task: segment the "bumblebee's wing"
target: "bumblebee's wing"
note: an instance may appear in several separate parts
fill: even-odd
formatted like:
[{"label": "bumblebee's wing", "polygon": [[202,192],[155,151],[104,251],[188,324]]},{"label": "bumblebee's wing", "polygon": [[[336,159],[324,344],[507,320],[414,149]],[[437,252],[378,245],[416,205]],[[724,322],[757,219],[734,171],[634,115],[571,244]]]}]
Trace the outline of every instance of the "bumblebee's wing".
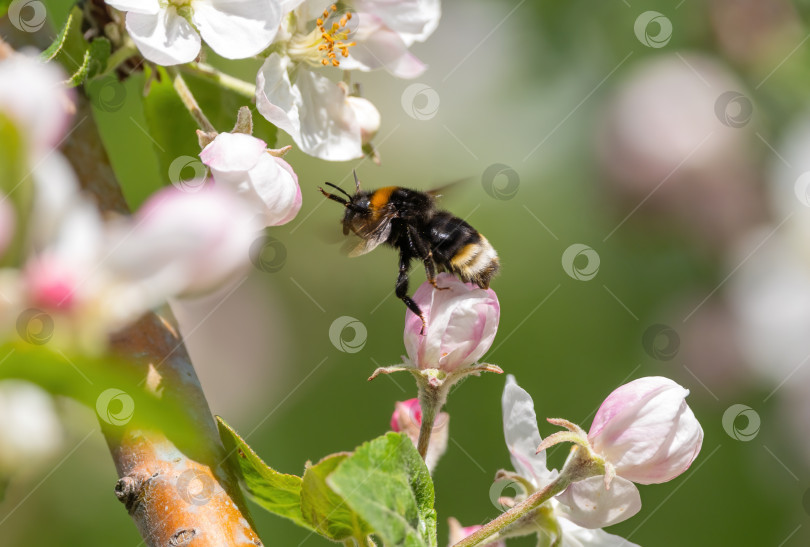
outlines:
[{"label": "bumblebee's wing", "polygon": [[471,180],[471,177],[464,177],[442,185],[425,192],[434,198],[438,198],[444,195],[450,190],[458,186]]},{"label": "bumblebee's wing", "polygon": [[387,207],[386,210],[381,211],[377,220],[371,222],[367,222],[357,227],[353,227],[352,231],[360,239],[357,243],[351,247],[347,254],[351,257],[356,257],[368,253],[387,240],[390,235],[392,227],[391,221],[396,217],[396,213],[393,207]]}]

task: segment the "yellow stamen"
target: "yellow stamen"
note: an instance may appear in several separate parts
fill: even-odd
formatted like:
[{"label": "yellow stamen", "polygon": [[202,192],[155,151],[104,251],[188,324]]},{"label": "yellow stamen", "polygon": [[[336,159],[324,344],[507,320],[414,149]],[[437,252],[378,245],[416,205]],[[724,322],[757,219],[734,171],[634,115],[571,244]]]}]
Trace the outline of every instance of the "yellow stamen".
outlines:
[{"label": "yellow stamen", "polygon": [[353,16],[350,12],[343,13],[337,21],[332,14],[337,11],[337,6],[333,4],[323,11],[322,16],[316,19],[316,29],[306,35],[298,35],[294,36],[288,51],[292,56],[312,64],[339,66],[338,53],[343,57],[349,57],[349,48],[355,46],[356,42],[347,42],[352,30],[348,25]]}]

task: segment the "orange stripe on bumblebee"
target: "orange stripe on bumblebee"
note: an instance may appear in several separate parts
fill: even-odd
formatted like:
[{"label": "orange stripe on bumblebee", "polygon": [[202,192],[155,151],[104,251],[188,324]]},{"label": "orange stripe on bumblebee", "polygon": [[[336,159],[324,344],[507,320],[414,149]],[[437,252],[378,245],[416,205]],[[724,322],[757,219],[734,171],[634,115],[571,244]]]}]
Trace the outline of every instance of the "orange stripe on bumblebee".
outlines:
[{"label": "orange stripe on bumblebee", "polygon": [[370,206],[375,214],[379,214],[388,203],[393,192],[399,188],[396,186],[390,186],[377,189],[373,193],[369,198]]}]

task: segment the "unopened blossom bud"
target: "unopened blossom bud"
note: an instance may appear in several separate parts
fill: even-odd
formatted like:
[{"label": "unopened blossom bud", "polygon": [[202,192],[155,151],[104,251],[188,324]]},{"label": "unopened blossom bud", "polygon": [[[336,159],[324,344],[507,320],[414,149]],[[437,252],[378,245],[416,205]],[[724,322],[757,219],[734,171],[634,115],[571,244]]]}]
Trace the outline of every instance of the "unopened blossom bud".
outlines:
[{"label": "unopened blossom bud", "polygon": [[302,205],[302,198],[297,176],[290,165],[283,159],[270,153],[264,141],[244,133],[220,133],[200,153],[201,161],[210,168],[216,183],[227,187],[237,193],[253,206],[255,213],[261,215],[265,226],[274,226],[284,224],[290,221],[296,216]]},{"label": "unopened blossom bud", "polygon": [[472,284],[465,284],[449,273],[441,273],[435,283],[442,289],[437,289],[427,282],[423,283],[415,293],[413,298],[422,310],[427,327],[422,335],[423,324],[421,319],[410,311],[406,312],[404,343],[410,361],[420,369],[437,369],[450,373],[473,364],[489,350],[497,331],[500,314],[499,302],[493,289],[481,289]]},{"label": "unopened blossom bud", "polygon": [[50,395],[40,388],[27,382],[12,380],[0,381],[0,477],[6,477],[45,462],[48,458],[57,452],[63,440],[64,432]]},{"label": "unopened blossom bud", "polygon": [[[406,433],[417,446],[422,420],[422,412],[418,398],[414,398],[406,401],[396,402],[390,425],[393,431]],[[444,412],[440,412],[435,419],[425,460],[428,469],[432,472],[441,457],[446,451],[449,432],[449,415]]]},{"label": "unopened blossom bud", "polygon": [[694,414],[685,401],[689,391],[670,379],[662,377],[645,377],[633,381],[614,390],[601,405],[595,416],[588,435],[592,449],[614,467],[617,475],[639,484],[663,483],[673,479],[687,470],[699,453],[703,438],[703,431]]},{"label": "unopened blossom bud", "polygon": [[370,143],[379,130],[381,123],[381,115],[375,106],[365,98],[353,96],[350,96],[346,99],[354,112],[357,122],[360,128],[361,136],[361,140],[363,145]]},{"label": "unopened blossom bud", "polygon": [[[452,546],[479,530],[483,527],[480,525],[476,525],[465,527],[462,526],[457,519],[451,517],[448,520],[450,530],[449,531],[449,546]],[[480,547],[506,547],[505,541],[499,539],[499,541],[484,544]]]}]

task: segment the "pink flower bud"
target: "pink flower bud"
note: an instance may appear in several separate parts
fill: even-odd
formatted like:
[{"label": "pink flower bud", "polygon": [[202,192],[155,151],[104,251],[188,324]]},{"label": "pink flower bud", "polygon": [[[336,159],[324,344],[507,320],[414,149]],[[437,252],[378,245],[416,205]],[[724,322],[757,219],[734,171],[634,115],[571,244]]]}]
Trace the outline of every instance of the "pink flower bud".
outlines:
[{"label": "pink flower bud", "polygon": [[262,216],[265,225],[272,226],[284,224],[292,220],[300,210],[302,203],[302,198],[297,176],[290,165],[284,160],[269,153],[264,141],[246,134],[236,133],[221,133],[199,153],[202,162],[210,168],[216,183],[227,187],[238,194],[251,204],[256,213]]},{"label": "pink flower bud", "polygon": [[428,282],[423,283],[415,293],[413,297],[422,311],[427,325],[424,335],[420,334],[422,327],[422,320],[410,311],[406,312],[404,342],[409,359],[420,369],[439,369],[448,373],[473,364],[488,351],[496,335],[500,314],[499,302],[493,289],[481,289],[472,284],[465,284],[449,273],[441,273],[437,278],[437,284],[441,290],[435,288]]},{"label": "pink flower bud", "polygon": [[670,379],[662,377],[645,377],[633,381],[614,390],[602,404],[595,416],[588,435],[593,450],[614,466],[617,475],[639,484],[663,483],[671,480],[686,471],[699,453],[703,438],[703,431],[694,414],[685,401],[689,391]]},{"label": "pink flower bud", "polygon": [[[393,431],[407,434],[414,444],[417,445],[422,419],[422,413],[419,401],[416,397],[405,401],[396,403],[390,424]],[[439,412],[435,419],[425,461],[428,469],[432,472],[439,460],[446,450],[449,433],[449,415],[444,412]]]},{"label": "pink flower bud", "polygon": [[[448,521],[449,523],[449,546],[451,546],[466,538],[483,527],[480,525],[476,525],[465,527],[462,526],[457,519],[451,517]],[[506,547],[505,541],[500,540],[495,542],[485,544],[480,547]]]}]

